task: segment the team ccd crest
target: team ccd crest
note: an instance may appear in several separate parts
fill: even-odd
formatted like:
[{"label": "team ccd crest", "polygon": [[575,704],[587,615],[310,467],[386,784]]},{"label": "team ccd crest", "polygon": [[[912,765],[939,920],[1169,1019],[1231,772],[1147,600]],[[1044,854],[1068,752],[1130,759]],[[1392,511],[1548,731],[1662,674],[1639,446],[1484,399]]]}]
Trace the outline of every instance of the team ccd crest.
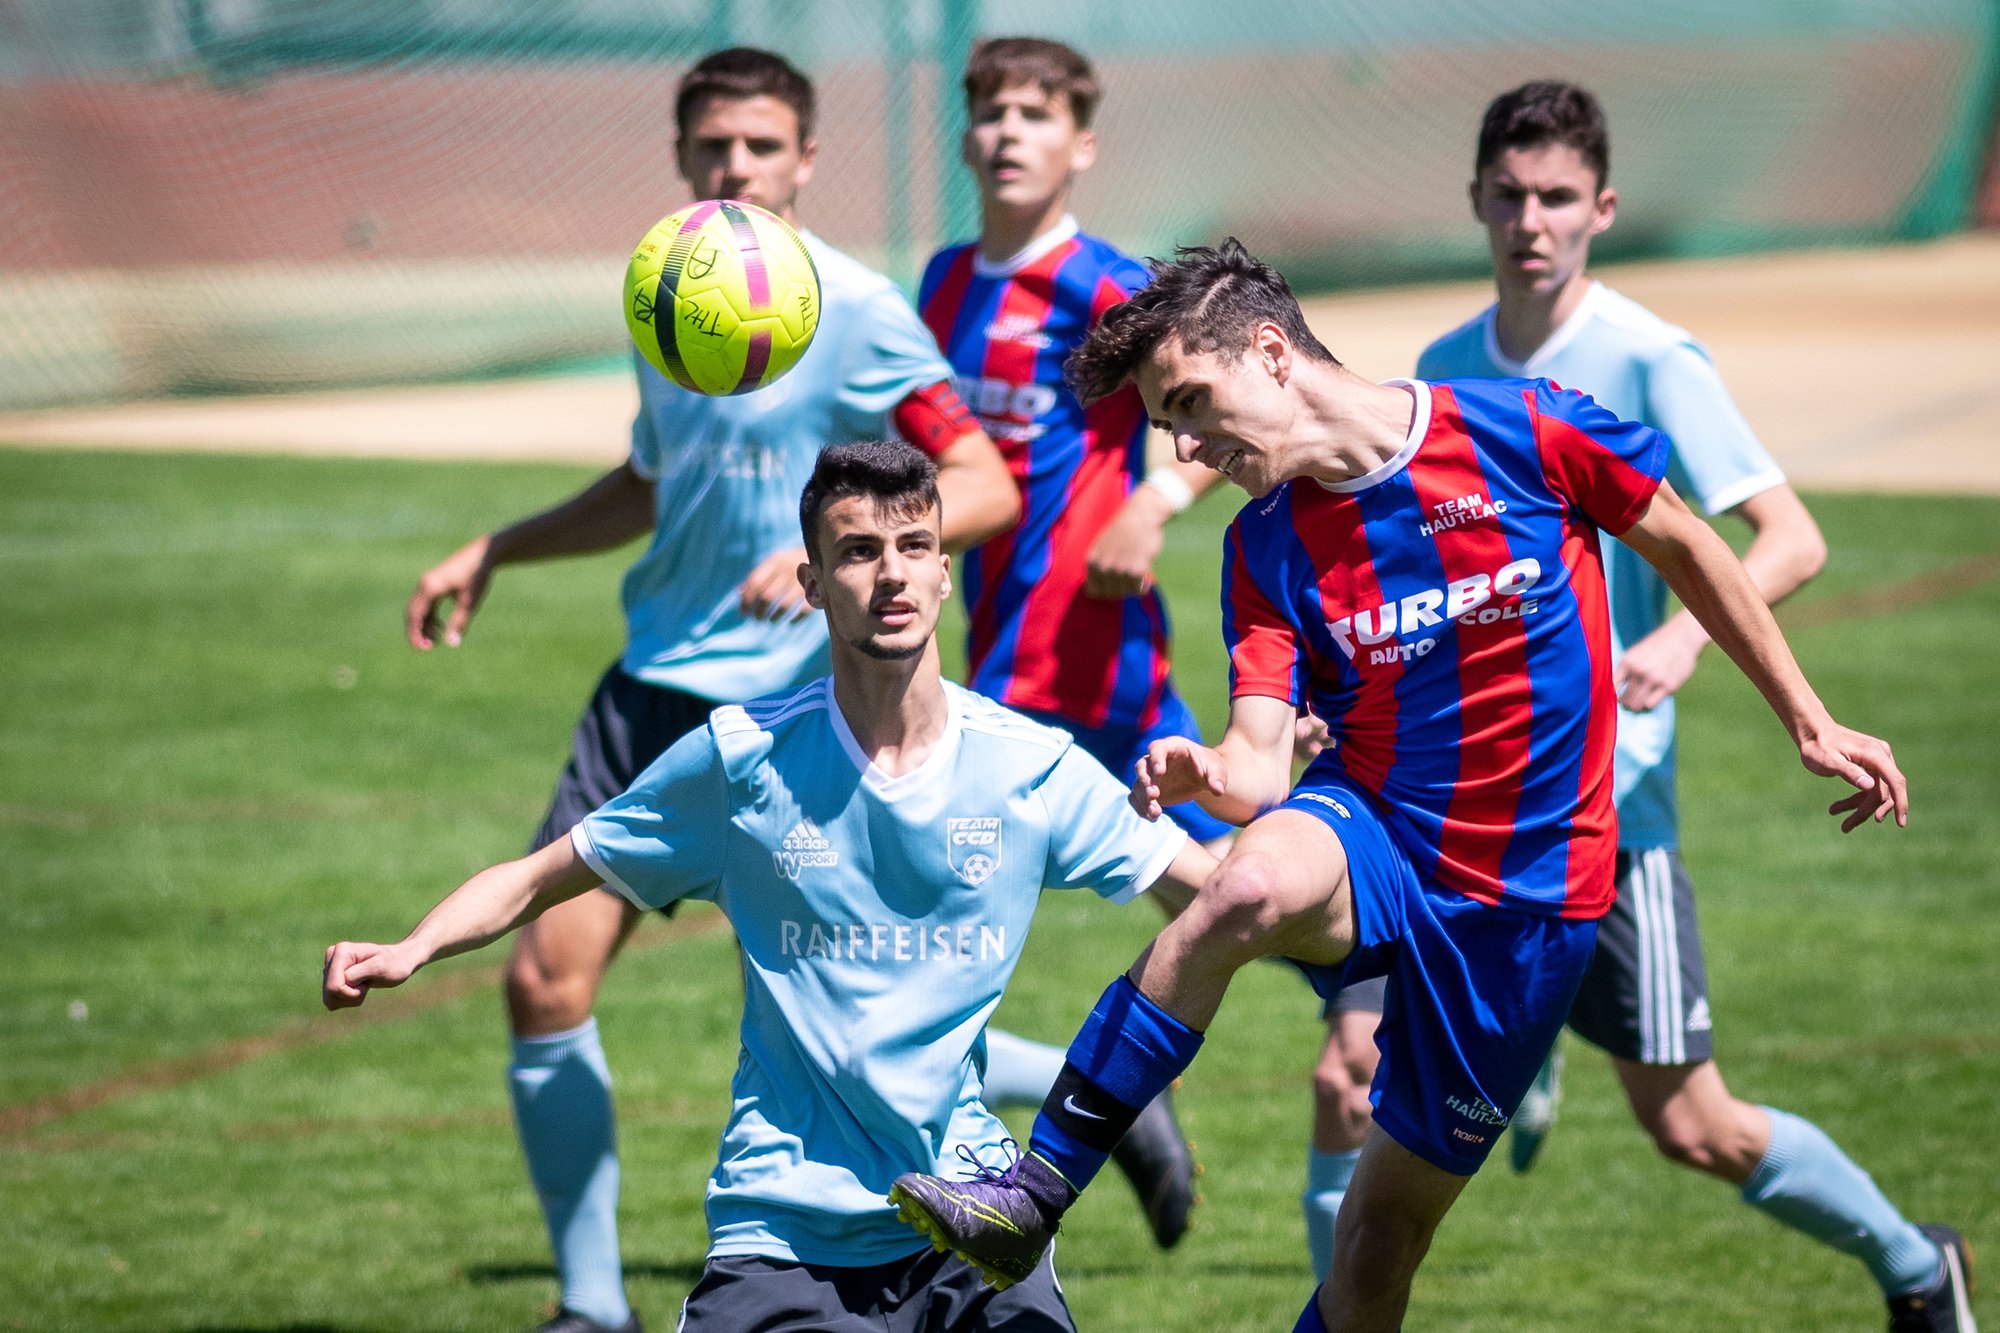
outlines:
[{"label": "team ccd crest", "polygon": [[1002,820],[998,817],[948,817],[946,821],[949,865],[969,884],[977,886],[989,879],[1000,867],[1002,855]]}]

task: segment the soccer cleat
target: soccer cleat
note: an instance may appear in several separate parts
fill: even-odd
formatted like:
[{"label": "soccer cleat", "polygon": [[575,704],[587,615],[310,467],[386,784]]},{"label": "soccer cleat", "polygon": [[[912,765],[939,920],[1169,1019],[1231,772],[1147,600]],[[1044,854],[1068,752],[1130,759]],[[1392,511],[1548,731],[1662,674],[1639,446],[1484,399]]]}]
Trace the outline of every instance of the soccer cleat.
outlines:
[{"label": "soccer cleat", "polygon": [[920,1173],[907,1173],[895,1179],[888,1197],[901,1220],[929,1238],[934,1250],[953,1253],[980,1272],[989,1284],[999,1291],[1027,1279],[1036,1270],[1057,1228],[1045,1219],[1036,1201],[1017,1179],[1023,1159],[1018,1158],[1003,1171],[974,1161],[975,1176],[958,1182]]},{"label": "soccer cleat", "polygon": [[1193,1181],[1201,1171],[1175,1117],[1169,1089],[1149,1104],[1113,1150],[1112,1159],[1131,1182],[1158,1247],[1171,1250],[1188,1231],[1191,1211],[1198,1200]]},{"label": "soccer cleat", "polygon": [[1972,1258],[1962,1234],[1942,1224],[1920,1224],[1918,1229],[1938,1245],[1942,1258],[1942,1272],[1930,1287],[1888,1299],[1890,1333],[1977,1333],[1970,1300],[1974,1287]]},{"label": "soccer cleat", "polygon": [[1509,1146],[1511,1166],[1516,1173],[1526,1172],[1534,1165],[1546,1138],[1553,1128],[1561,1093],[1560,1082],[1563,1060],[1560,1045],[1552,1049],[1509,1123]]},{"label": "soccer cleat", "polygon": [[643,1327],[636,1312],[632,1313],[624,1323],[615,1326],[603,1324],[579,1313],[566,1309],[559,1309],[552,1318],[537,1326],[531,1333],[643,1333]]}]

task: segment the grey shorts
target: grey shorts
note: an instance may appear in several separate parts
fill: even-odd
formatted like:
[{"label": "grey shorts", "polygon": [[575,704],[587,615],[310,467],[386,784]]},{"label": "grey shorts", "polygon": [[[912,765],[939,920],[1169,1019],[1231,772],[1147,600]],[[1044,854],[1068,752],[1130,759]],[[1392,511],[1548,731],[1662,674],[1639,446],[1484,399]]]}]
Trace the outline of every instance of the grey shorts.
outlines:
[{"label": "grey shorts", "polygon": [[1031,1277],[1000,1292],[987,1285],[975,1270],[958,1258],[926,1249],[909,1258],[862,1268],[789,1263],[747,1256],[711,1257],[683,1306],[677,1333],[972,1333],[1076,1333],[1048,1254]]},{"label": "grey shorts", "polygon": [[1613,1056],[1649,1065],[1688,1065],[1712,1059],[1712,1023],[1692,883],[1677,853],[1668,849],[1621,850],[1617,860],[1618,896],[1610,913],[1599,923],[1596,950],[1571,1009],[1568,1026],[1580,1036]]},{"label": "grey shorts", "polygon": [[684,735],[705,723],[716,702],[637,680],[614,663],[600,680],[573,732],[571,755],[559,779],[549,807],[528,848],[536,851],[564,836],[580,820],[626,790],[655,759]]},{"label": "grey shorts", "polygon": [[[1578,1035],[1616,1057],[1650,1065],[1678,1065],[1704,1062],[1712,1058],[1712,1022],[1691,880],[1676,851],[1658,848],[1619,851],[1616,867],[1617,897],[1612,910],[1599,924],[1595,951],[1568,1016],[1568,1026]],[[1324,1017],[1350,1011],[1382,1012],[1385,978],[1346,987],[1324,1005]]]}]

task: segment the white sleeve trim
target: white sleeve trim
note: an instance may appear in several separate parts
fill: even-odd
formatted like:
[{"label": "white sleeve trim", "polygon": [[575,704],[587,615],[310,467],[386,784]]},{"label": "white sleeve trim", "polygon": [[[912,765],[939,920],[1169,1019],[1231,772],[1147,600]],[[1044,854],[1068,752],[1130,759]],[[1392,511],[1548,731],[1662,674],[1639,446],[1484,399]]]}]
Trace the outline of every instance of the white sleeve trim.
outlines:
[{"label": "white sleeve trim", "polygon": [[1723,514],[1757,495],[1786,483],[1786,477],[1780,468],[1772,466],[1701,498],[1705,511],[1710,517]]},{"label": "white sleeve trim", "polygon": [[632,903],[642,911],[654,911],[661,905],[648,902],[632,887],[612,871],[592,842],[584,824],[580,822],[571,828],[569,836],[573,847],[579,856],[603,880],[604,884]]},{"label": "white sleeve trim", "polygon": [[[1167,870],[1189,841],[1189,834],[1177,824],[1172,824],[1172,835],[1163,840],[1160,848],[1140,873],[1136,874],[1128,887],[1113,895],[1107,896],[1106,901],[1118,904],[1128,903],[1147,891],[1162,878]],[[1170,817],[1162,814],[1162,820],[1171,824]]]}]

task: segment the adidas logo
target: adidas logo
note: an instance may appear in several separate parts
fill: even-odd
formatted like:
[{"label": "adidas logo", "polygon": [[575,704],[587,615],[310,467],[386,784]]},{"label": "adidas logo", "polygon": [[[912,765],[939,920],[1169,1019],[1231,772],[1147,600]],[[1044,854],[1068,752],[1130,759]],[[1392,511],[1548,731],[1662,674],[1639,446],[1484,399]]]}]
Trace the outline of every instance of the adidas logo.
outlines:
[{"label": "adidas logo", "polygon": [[1688,1014],[1684,1028],[1689,1031],[1708,1031],[1712,1029],[1712,1023],[1709,1005],[1704,996],[1696,999]]},{"label": "adidas logo", "polygon": [[781,840],[780,847],[773,852],[774,866],[778,874],[796,882],[802,870],[809,868],[828,868],[838,864],[839,856],[830,842],[810,819],[803,819]]}]

